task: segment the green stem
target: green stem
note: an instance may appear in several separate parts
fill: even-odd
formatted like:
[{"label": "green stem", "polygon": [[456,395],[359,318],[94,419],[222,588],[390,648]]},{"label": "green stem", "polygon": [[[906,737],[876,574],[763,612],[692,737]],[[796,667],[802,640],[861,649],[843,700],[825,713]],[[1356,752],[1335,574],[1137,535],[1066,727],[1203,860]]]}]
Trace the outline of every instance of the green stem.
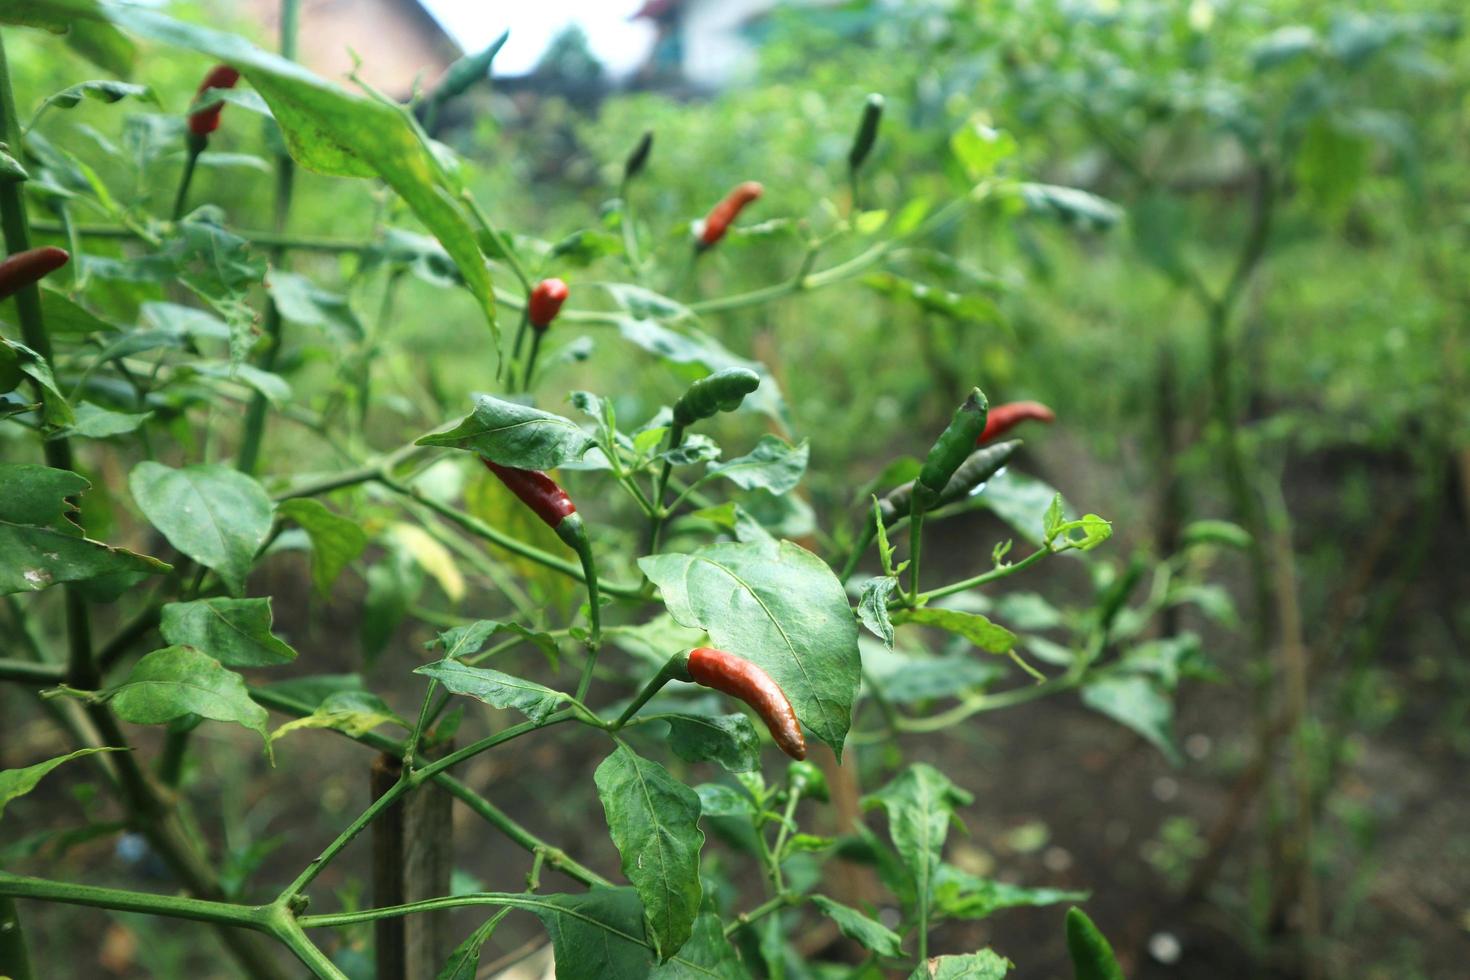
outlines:
[{"label": "green stem", "polygon": [[795,904],[800,899],[788,893],[782,893],[769,899],[746,912],[740,914],[724,928],[724,934],[727,938],[731,937],[742,928],[763,918],[767,915],[784,907]]},{"label": "green stem", "polygon": [[544,329],[535,329],[532,334],[531,347],[526,363],[521,390],[529,392],[531,388],[535,367],[539,354],[545,331]]},{"label": "green stem", "polygon": [[54,881],[0,872],[0,895],[122,911],[143,913],[265,931],[269,930],[269,907],[239,905],[225,902],[204,900],[173,895],[156,894]]},{"label": "green stem", "polygon": [[206,146],[207,137],[197,135],[191,132],[188,137],[188,145],[187,154],[171,213],[171,220],[178,222],[183,216],[187,202],[188,194],[196,168],[198,158]]},{"label": "green stem", "polygon": [[23,930],[16,905],[11,897],[0,897],[0,969],[4,969],[10,980],[32,980],[32,972]]},{"label": "green stem", "polygon": [[64,669],[57,665],[7,658],[0,658],[0,680],[19,684],[44,687],[58,684],[64,681],[66,676]]},{"label": "green stem", "polygon": [[600,594],[593,550],[584,528],[575,545],[583,570],[588,595],[589,631],[587,642],[587,659],[576,690],[576,701],[584,701],[592,680],[601,642]]},{"label": "green stem", "polygon": [[916,492],[913,497],[910,525],[910,587],[908,599],[908,605],[916,608],[919,604],[919,584],[923,521],[925,513],[919,501],[919,493]]},{"label": "green stem", "polygon": [[[657,548],[662,525],[669,513],[664,504],[665,496],[672,472],[672,460],[665,458],[656,481],[651,505],[650,522],[644,554],[653,555]],[[672,422],[667,433],[667,451],[672,452],[683,443],[684,427],[677,422]]]},{"label": "green stem", "polygon": [[514,341],[512,355],[512,362],[519,359],[529,325],[529,304],[527,304],[527,308],[522,310]]},{"label": "green stem", "polygon": [[671,657],[645,685],[620,715],[609,727],[609,731],[615,732],[624,727],[650,699],[671,681],[678,680],[689,681],[687,653],[682,652]]},{"label": "green stem", "polygon": [[926,602],[990,583],[1013,575],[1036,563],[1051,554],[1060,553],[1053,549],[1044,546],[1017,562],[1001,566],[990,571],[973,577],[919,594],[917,599],[921,602]]},{"label": "green stem", "polygon": [[533,288],[533,285],[515,252],[508,246],[504,238],[470,191],[466,189],[461,196],[476,220],[509,266],[528,298]]},{"label": "green stem", "polygon": [[[544,853],[548,864],[588,886],[610,884],[606,879],[575,861],[559,849],[533,834],[486,799],[453,777],[441,772],[432,777],[433,781],[466,804],[470,809],[517,844],[532,853]],[[312,713],[311,707],[267,689],[251,688],[251,696],[257,703],[293,717],[305,717]],[[404,756],[404,743],[369,731],[359,735],[338,731],[340,735],[381,752],[397,757]],[[421,757],[415,760],[415,765],[428,765]]]},{"label": "green stem", "polygon": [[[305,251],[326,254],[353,254],[377,251],[383,247],[383,243],[376,240],[326,238],[261,230],[231,229],[233,233],[256,245],[273,250]],[[100,225],[76,224],[70,229],[78,238],[126,240],[146,238],[142,230],[122,225]],[[32,225],[37,234],[63,236],[68,234],[68,227],[59,221],[37,221]]]}]

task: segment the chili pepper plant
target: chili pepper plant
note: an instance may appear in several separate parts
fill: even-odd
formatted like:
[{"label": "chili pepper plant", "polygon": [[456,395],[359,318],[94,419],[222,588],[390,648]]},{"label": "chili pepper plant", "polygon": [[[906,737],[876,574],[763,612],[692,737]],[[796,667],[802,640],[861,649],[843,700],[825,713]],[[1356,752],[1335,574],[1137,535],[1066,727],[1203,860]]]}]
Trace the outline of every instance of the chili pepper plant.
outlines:
[{"label": "chili pepper plant", "polygon": [[[1045,405],[991,405],[979,370],[947,397],[956,408],[947,428],[914,421],[901,457],[836,511],[811,514],[801,482],[822,448],[792,431],[774,372],[718,340],[723,316],[852,282],[957,221],[1003,222],[1030,202],[1051,211],[1108,206],[1084,193],[973,170],[949,201],[891,218],[865,183],[881,133],[882,98],[854,107],[845,199],[822,202],[832,221],[808,235],[790,278],[750,292],[693,298],[689,270],[737,229],[762,192],[752,173],[699,221],[653,229],[631,206],[658,142],[636,137],[599,233],[506,232],[474,192],[473,165],[428,137],[420,123],[485,76],[497,46],[469,58],[411,106],[356,80],[350,92],[296,65],[296,3],[286,3],[279,55],[231,35],[106,0],[0,2],[1,38],[76,50],[110,76],[53,93],[16,91],[0,46],[0,210],[8,259],[1,268],[0,578],[6,611],[0,677],[69,751],[0,772],[0,806],[24,817],[30,794],[52,770],[91,767],[111,798],[111,820],[53,812],[54,828],[0,853],[0,971],[18,979],[51,976],[65,950],[26,945],[26,920],[49,901],[212,925],[237,970],[253,977],[352,975],[341,937],[366,924],[469,907],[484,918],[444,956],[440,977],[470,977],[506,914],[539,918],[554,948],[557,976],[1004,976],[1026,950],[950,948],[930,938],[942,922],[981,919],[1009,906],[1084,902],[1087,893],[1003,885],[945,862],[945,839],[971,794],[931,764],[880,764],[859,786],[856,746],[893,743],[1048,696],[1076,696],[1174,754],[1166,719],[1174,685],[1204,669],[1191,636],[1145,641],[1154,615],[1186,599],[1200,572],[1191,550],[1235,541],[1228,524],[1198,528],[1179,554],[1115,565],[1096,553],[1113,529],[1020,468],[1019,435],[1044,439]],[[299,868],[226,874],[216,829],[197,807],[197,757],[239,745],[201,737],[223,725],[252,733],[262,769],[323,739],[350,739],[397,774],[346,824],[310,842],[317,856]],[[381,818],[432,788],[448,793],[476,818],[439,843],[469,853],[478,835],[503,835],[526,852],[529,871],[417,901],[341,902],[320,878]],[[601,806],[576,833],[610,836],[621,864],[595,867],[493,802],[514,787],[475,785],[463,764],[548,739],[547,729],[577,732]],[[411,275],[468,296],[484,326],[455,345],[481,376],[480,393],[450,418],[378,366],[395,324],[435,313],[394,303]],[[364,672],[343,675],[277,625],[262,566],[295,561],[317,595],[361,601]],[[105,886],[48,875],[47,843],[78,833],[139,837],[168,880]],[[381,188],[372,235],[322,240],[291,230],[298,169]],[[200,199],[192,178],[261,130],[276,201],[270,217]],[[992,585],[1067,562],[1095,585],[1030,631]],[[667,372],[668,405],[609,371],[568,392],[563,371],[618,341]],[[965,541],[968,572],[947,580],[925,561],[924,541],[984,508],[1013,528],[998,540]],[[101,139],[85,150],[65,114],[89,99],[130,111],[128,154]],[[193,99],[171,101],[141,82],[139,50],[198,63],[204,79]],[[1065,921],[1079,976],[1119,976],[1107,940],[1075,909]],[[411,672],[364,681],[403,621],[434,632]],[[821,869],[840,862],[868,866],[889,893],[880,905],[832,892]],[[818,920],[842,937],[827,963],[796,940]],[[859,796],[869,818],[827,805],[834,779]],[[346,287],[291,271],[332,255]],[[369,422],[385,397],[395,404],[396,444]],[[98,145],[115,156],[113,171],[86,162]],[[369,292],[379,297],[377,321],[357,313]],[[495,482],[509,491],[498,510],[483,503]]]}]

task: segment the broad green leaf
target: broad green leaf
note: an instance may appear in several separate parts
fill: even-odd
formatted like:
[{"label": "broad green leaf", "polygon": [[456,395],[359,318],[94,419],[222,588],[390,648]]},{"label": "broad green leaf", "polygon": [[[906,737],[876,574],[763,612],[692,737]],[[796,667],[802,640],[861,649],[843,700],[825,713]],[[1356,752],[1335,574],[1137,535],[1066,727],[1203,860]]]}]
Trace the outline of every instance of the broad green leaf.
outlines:
[{"label": "broad green leaf", "polygon": [[552,940],[558,980],[614,980],[647,976],[653,964],[652,952],[644,940],[643,910],[637,893],[632,888],[594,888],[584,893],[527,897],[516,904],[533,912],[542,922]]},{"label": "broad green leaf", "polygon": [[885,272],[865,276],[862,284],[882,295],[911,302],[924,311],[941,315],[960,322],[977,323],[995,323],[1001,321],[1003,315],[993,299],[977,293],[957,293]]},{"label": "broad green leaf", "polygon": [[941,629],[963,637],[981,649],[991,653],[1006,653],[1014,647],[1017,637],[1011,631],[992,622],[983,615],[952,609],[929,607],[922,607],[915,609],[898,610],[893,615],[893,622],[897,624],[913,624]]},{"label": "broad green leaf", "polygon": [[513,708],[525,714],[536,723],[544,722],[569,696],[536,683],[488,668],[471,667],[453,660],[443,660],[416,668],[415,672],[437,680],[453,693],[470,696],[499,708]]},{"label": "broad green leaf", "polygon": [[759,543],[720,543],[689,554],[662,554],[641,558],[638,565],[660,589],[670,613],[683,626],[706,629],[715,645],[756,663],[770,675],[788,696],[800,721],[840,756],[860,678],[857,627],[842,587],[829,567],[812,553],[786,540],[777,547]]},{"label": "broad green leaf", "polygon": [[549,470],[567,462],[579,460],[595,443],[595,439],[569,419],[524,405],[499,399],[488,395],[478,395],[475,400],[475,410],[451,430],[430,434],[419,439],[416,444],[456,448],[478,453],[501,465],[538,470]]},{"label": "broad green leaf", "polygon": [[311,542],[311,577],[318,594],[324,597],[330,593],[331,587],[346,566],[362,554],[366,546],[366,535],[357,523],[334,513],[318,500],[311,498],[295,498],[278,503],[276,510],[283,519],[292,521],[305,530]]},{"label": "broad green leaf", "polygon": [[982,112],[974,114],[950,138],[950,149],[965,170],[970,182],[976,182],[993,175],[1000,164],[1015,154],[1017,147],[1015,139],[1010,134],[991,125],[988,114]]},{"label": "broad green leaf", "polygon": [[[477,298],[499,346],[490,276],[463,204],[455,197],[455,184],[406,109],[393,103],[351,95],[297,64],[267,52],[241,38],[201,26],[185,24],[148,9],[107,2],[77,12],[94,20],[103,18],[132,33],[163,44],[198,52],[237,67],[267,102],[281,128],[291,155],[307,169],[335,176],[380,177],[392,187],[453,258],[457,271]],[[36,7],[55,18],[57,11],[75,7],[78,0],[21,0],[20,7]],[[17,0],[6,0],[0,12],[10,12]]]},{"label": "broad green leaf", "polygon": [[824,914],[835,922],[842,933],[871,952],[881,956],[898,957],[902,955],[901,938],[882,924],[856,909],[833,900],[823,895],[813,895],[810,900]]},{"label": "broad green leaf", "polygon": [[1278,29],[1261,38],[1251,45],[1250,54],[1253,69],[1257,72],[1264,72],[1298,59],[1305,55],[1318,53],[1321,49],[1321,41],[1316,31],[1306,25],[1289,25]]},{"label": "broad green leaf", "polygon": [[57,34],[64,34],[66,42],[77,53],[99,67],[123,77],[130,74],[136,54],[133,44],[114,28],[98,20],[98,4],[93,0],[0,0],[0,23],[39,28]]},{"label": "broad green leaf", "polygon": [[979,659],[965,653],[938,657],[891,652],[872,643],[863,643],[863,664],[865,673],[879,688],[886,699],[896,704],[907,704],[957,696],[973,690],[985,688],[1006,675],[1006,669],[993,661]]},{"label": "broad green leaf", "polygon": [[367,590],[360,627],[360,636],[365,659],[371,664],[384,649],[423,586],[423,575],[419,568],[408,556],[393,551],[386,559],[371,566],[366,573]]},{"label": "broad green leaf", "polygon": [[394,723],[408,730],[409,725],[401,718],[377,695],[361,690],[349,690],[329,694],[309,716],[295,719],[280,726],[269,737],[270,742],[274,742],[290,732],[305,729],[325,728],[343,732],[352,737],[359,736],[385,723]]},{"label": "broad green leaf", "polygon": [[670,725],[668,739],[675,754],[687,762],[714,761],[729,772],[749,772],[759,768],[760,740],[750,719],[742,714],[715,716],[684,714],[659,714],[647,718],[665,721]]},{"label": "broad green leaf", "polygon": [[1074,907],[1068,910],[1066,918],[1066,934],[1068,950],[1073,963],[1075,980],[1124,980],[1124,976],[1108,941],[1088,916],[1078,908]]},{"label": "broad green leaf", "polygon": [[706,910],[695,919],[692,934],[673,960],[655,967],[649,975],[650,980],[700,980],[704,978],[718,978],[722,980],[748,980],[750,974],[725,936],[721,920],[714,912]]},{"label": "broad green leaf", "polygon": [[42,416],[48,431],[68,426],[73,422],[73,411],[57,384],[48,362],[33,350],[20,342],[0,338],[0,349],[4,350],[9,373],[13,379],[16,371],[32,379],[41,390],[42,404]]},{"label": "broad green leaf", "polygon": [[218,573],[233,594],[240,594],[256,556],[269,534],[272,522],[272,502],[257,481],[247,475],[219,464],[204,464],[175,469],[151,460],[136,464],[129,476],[130,491],[145,516],[178,550]]},{"label": "broad green leaf", "polygon": [[191,714],[218,721],[236,723],[258,733],[269,747],[266,710],[249,697],[243,678],[201,651],[188,646],[171,646],[149,653],[137,663],[125,681],[107,694],[112,709],[123,720],[138,724],[164,724]]},{"label": "broad green leaf", "polygon": [[941,865],[936,874],[934,892],[934,911],[936,915],[953,918],[982,919],[999,910],[1017,907],[1036,907],[1068,902],[1084,901],[1089,897],[1087,892],[1049,888],[1028,888],[992,879],[976,876],[949,865]]},{"label": "broad green leaf", "polygon": [[1003,980],[1014,964],[987,948],[977,953],[960,955],[950,955],[930,958],[926,963],[916,968],[908,980]]},{"label": "broad green leaf", "polygon": [[787,423],[787,410],[778,385],[762,363],[737,356],[712,337],[685,323],[676,331],[652,319],[635,314],[618,320],[618,328],[621,338],[671,363],[702,365],[711,372],[730,367],[743,367],[754,371],[761,376],[760,386],[745,399],[744,405],[783,423]]},{"label": "broad green leaf", "polygon": [[76,473],[35,464],[0,463],[0,594],[40,590],[61,582],[133,582],[171,567],[163,562],[84,537],[81,528],[72,522],[75,507],[66,499],[87,489],[91,485]]},{"label": "broad green leaf", "polygon": [[452,953],[444,965],[436,975],[435,980],[476,980],[482,947],[489,938],[498,924],[503,913],[499,913],[473,931]]},{"label": "broad green leaf", "polygon": [[265,281],[274,302],[284,318],[291,322],[327,330],[341,343],[361,342],[364,335],[364,329],[346,296],[323,289],[303,276],[273,269]]},{"label": "broad green leaf", "polygon": [[863,799],[864,810],[882,805],[887,814],[890,838],[913,878],[919,902],[926,902],[932,891],[946,837],[957,807],[972,802],[972,795],[959,788],[938,770],[927,764],[917,763],[910,766],[881,789]]},{"label": "broad green leaf", "polygon": [[695,788],[701,804],[701,816],[712,817],[752,817],[756,814],[754,804],[746,794],[729,786],[721,784],[702,784]]},{"label": "broad green leaf", "polygon": [[889,649],[893,647],[894,630],[887,608],[888,599],[900,584],[894,576],[882,576],[869,579],[861,585],[858,610],[860,620],[872,633],[880,638]]},{"label": "broad green leaf", "polygon": [[798,485],[806,470],[810,453],[809,442],[805,440],[798,446],[792,446],[775,435],[764,435],[749,454],[721,463],[710,464],[708,473],[728,479],[744,490],[762,489],[777,495],[787,493]]},{"label": "broad green leaf", "polygon": [[66,762],[99,752],[118,751],[124,750],[110,747],[86,748],[27,767],[0,771],[0,817],[4,811],[9,802],[30,792],[49,773]]},{"label": "broad green leaf", "polygon": [[1182,764],[1182,759],[1172,734],[1173,704],[1156,681],[1143,676],[1109,672],[1087,683],[1081,693],[1083,703],[1135,731],[1158,747],[1174,765]]},{"label": "broad green leaf", "polygon": [[182,603],[170,603],[163,606],[159,632],[170,645],[195,647],[228,667],[268,666],[296,660],[297,652],[270,631],[273,623],[270,597],[239,599],[217,597]]},{"label": "broad green leaf", "polygon": [[107,438],[134,432],[153,416],[153,412],[133,413],[117,412],[102,408],[90,402],[84,401],[75,408],[73,423],[63,432],[66,436],[98,439]]},{"label": "broad green leaf", "polygon": [[362,677],[357,674],[335,674],[331,675],[313,675],[272,682],[265,685],[261,689],[289,699],[307,710],[320,706],[330,696],[343,692],[365,690]]},{"label": "broad green leaf", "polygon": [[597,767],[594,778],[614,843],[622,857],[622,868],[643,904],[648,937],[660,962],[669,958],[689,940],[702,897],[698,854],[705,838],[698,826],[701,802],[693,790],[674,779],[662,766],[639,756],[622,743]]}]

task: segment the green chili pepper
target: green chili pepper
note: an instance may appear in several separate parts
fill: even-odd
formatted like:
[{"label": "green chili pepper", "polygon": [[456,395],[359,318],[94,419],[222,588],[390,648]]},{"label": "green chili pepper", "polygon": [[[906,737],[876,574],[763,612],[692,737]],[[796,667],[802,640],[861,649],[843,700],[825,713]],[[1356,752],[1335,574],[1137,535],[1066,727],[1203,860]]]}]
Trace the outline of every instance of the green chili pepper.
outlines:
[{"label": "green chili pepper", "polygon": [[969,455],[985,426],[988,412],[988,401],[979,388],[974,388],[967,399],[956,411],[950,423],[932,447],[924,463],[915,485],[914,500],[924,511],[936,505],[952,476]]},{"label": "green chili pepper", "polygon": [[[955,472],[934,504],[936,508],[960,501],[978,486],[991,478],[1009,462],[1022,445],[1022,440],[1010,440],[973,451]],[[892,490],[879,501],[880,513],[886,526],[910,511],[915,481],[911,481]]]},{"label": "green chili pepper", "polygon": [[859,126],[850,149],[848,158],[850,170],[855,172],[863,165],[875,142],[885,104],[884,96],[874,93],[867,96]]},{"label": "green chili pepper", "polygon": [[650,154],[654,135],[652,130],[647,130],[642,135],[635,147],[626,160],[623,179],[624,183],[630,182],[644,169]]},{"label": "green chili pepper", "polygon": [[700,420],[712,417],[718,413],[733,411],[739,407],[745,396],[756,390],[760,383],[760,376],[753,371],[745,368],[725,368],[697,381],[678,399],[673,407],[673,426],[680,429],[685,428]]},{"label": "green chili pepper", "polygon": [[1069,952],[1073,962],[1075,980],[1125,980],[1110,944],[1087,915],[1074,906],[1068,912],[1066,918],[1066,935]]},{"label": "green chili pepper", "polygon": [[799,792],[808,798],[823,802],[829,801],[829,791],[823,772],[815,764],[804,761],[794,761],[788,765],[787,776],[788,784],[793,792]]},{"label": "green chili pepper", "polygon": [[463,93],[476,83],[488,77],[496,56],[508,39],[509,30],[506,30],[483,51],[463,56],[450,65],[441,80],[425,99],[424,104],[425,117],[431,125],[443,104]]}]

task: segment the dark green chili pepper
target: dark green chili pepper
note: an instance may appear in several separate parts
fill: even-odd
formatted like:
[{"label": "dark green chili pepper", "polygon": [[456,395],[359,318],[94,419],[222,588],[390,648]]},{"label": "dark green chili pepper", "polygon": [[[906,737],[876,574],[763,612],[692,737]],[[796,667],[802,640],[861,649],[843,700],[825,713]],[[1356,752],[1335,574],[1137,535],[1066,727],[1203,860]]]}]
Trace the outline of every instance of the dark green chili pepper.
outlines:
[{"label": "dark green chili pepper", "polygon": [[[967,496],[978,486],[991,478],[1012,458],[1022,445],[1022,440],[1010,440],[973,451],[955,472],[933,506],[937,508],[957,502]],[[880,512],[885,526],[910,512],[915,481],[911,481],[892,490],[879,501]]]},{"label": "dark green chili pepper", "polygon": [[867,96],[859,126],[850,149],[848,159],[850,170],[857,171],[866,160],[875,142],[885,104],[884,96],[874,93]]},{"label": "dark green chili pepper", "polygon": [[652,130],[647,130],[643,134],[633,150],[626,159],[623,178],[624,183],[630,182],[644,169],[650,154],[654,135]]},{"label": "dark green chili pepper", "polygon": [[1125,980],[1110,944],[1087,915],[1074,906],[1068,912],[1066,918],[1066,935],[1068,949],[1073,963],[1075,980]]},{"label": "dark green chili pepper", "polygon": [[693,383],[687,391],[678,399],[673,407],[673,426],[680,429],[685,428],[700,420],[709,418],[720,412],[733,411],[739,407],[745,396],[756,390],[760,383],[760,376],[753,371],[745,368],[725,368]]},{"label": "dark green chili pepper", "polygon": [[463,56],[452,63],[440,81],[424,100],[424,117],[431,126],[437,113],[444,103],[463,93],[476,83],[488,77],[496,56],[508,39],[509,30],[506,30],[483,51]]},{"label": "dark green chili pepper", "polygon": [[969,455],[985,426],[988,412],[988,401],[979,388],[974,388],[965,401],[956,411],[950,423],[931,448],[916,482],[914,500],[925,511],[936,505],[951,477]]}]

